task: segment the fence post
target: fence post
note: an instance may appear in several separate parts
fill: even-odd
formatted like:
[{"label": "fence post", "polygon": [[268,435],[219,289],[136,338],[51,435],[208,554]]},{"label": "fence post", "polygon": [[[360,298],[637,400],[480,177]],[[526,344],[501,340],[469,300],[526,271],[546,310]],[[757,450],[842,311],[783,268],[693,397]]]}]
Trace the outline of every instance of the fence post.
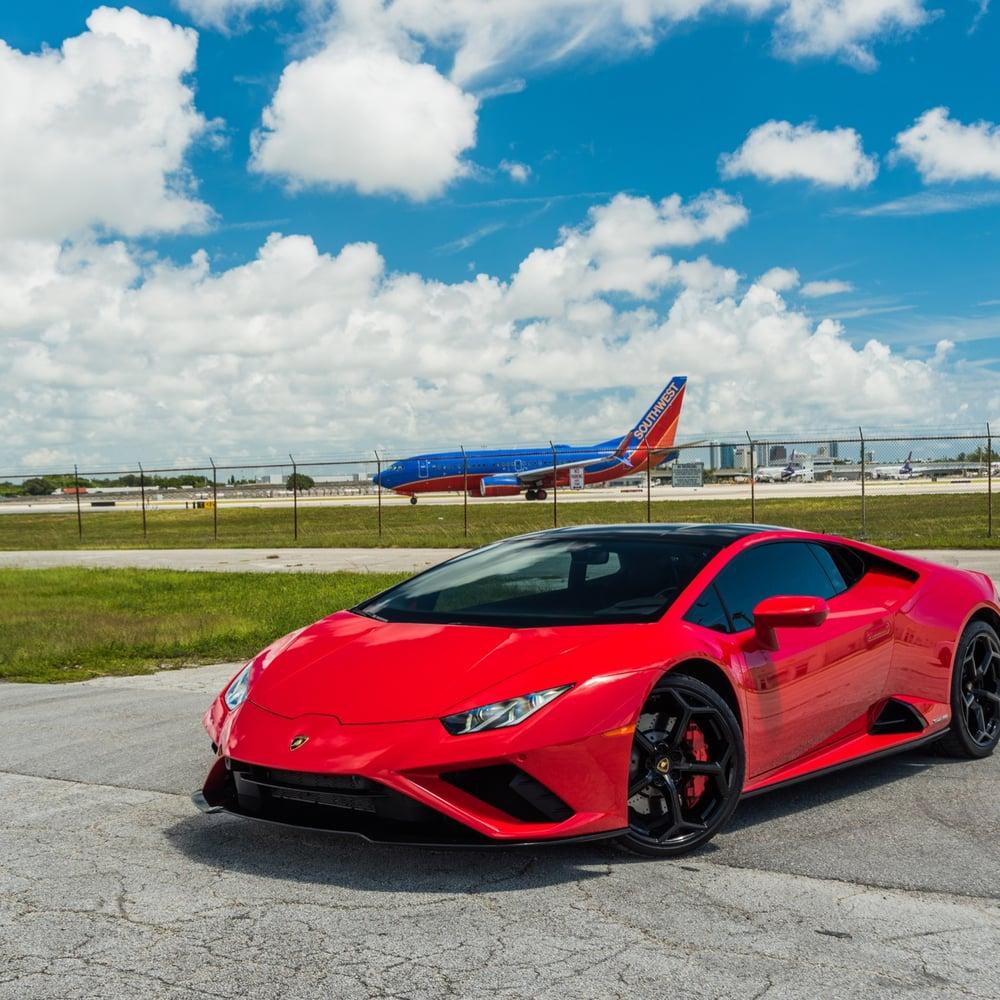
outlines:
[{"label": "fence post", "polygon": [[140,473],[141,506],[142,516],[142,527],[144,540],[147,536],[147,523],[144,472],[141,462],[137,462]]},{"label": "fence post", "polygon": [[751,523],[756,523],[755,494],[755,465],[754,442],[748,429],[746,435],[748,441],[749,455],[749,464],[751,495]]},{"label": "fence post", "polygon": [[297,540],[298,536],[298,522],[297,501],[298,487],[297,466],[293,457],[289,453],[289,457],[292,464],[293,472],[292,476],[293,492],[293,525],[294,539]]},{"label": "fence post", "polygon": [[82,541],[82,520],[78,468],[76,464],[74,466],[74,483],[78,529],[78,536]]},{"label": "fence post", "polygon": [[461,449],[463,461],[463,533],[467,538],[468,532],[468,467],[466,450],[462,444]]},{"label": "fence post", "polygon": [[646,452],[646,501],[647,523],[651,523],[651,462],[650,447],[647,439],[645,442]]},{"label": "fence post", "polygon": [[374,452],[377,468],[377,528],[379,539],[382,535],[382,495],[381,472],[381,459],[376,449]]},{"label": "fence post", "polygon": [[217,470],[213,459],[210,455],[210,463],[212,467],[213,518],[213,536],[216,541],[218,540],[218,511],[217,488]]},{"label": "fence post", "polygon": [[867,529],[866,502],[866,464],[865,443],[863,430],[859,425],[860,451],[861,498],[861,539],[866,538]]},{"label": "fence post", "polygon": [[550,447],[552,452],[553,464],[553,527],[558,527],[558,522],[557,508],[558,476],[557,455],[555,446],[550,439]]},{"label": "fence post", "polygon": [[987,424],[987,462],[988,496],[987,537],[992,537],[992,481],[993,455],[991,429],[988,421]]}]

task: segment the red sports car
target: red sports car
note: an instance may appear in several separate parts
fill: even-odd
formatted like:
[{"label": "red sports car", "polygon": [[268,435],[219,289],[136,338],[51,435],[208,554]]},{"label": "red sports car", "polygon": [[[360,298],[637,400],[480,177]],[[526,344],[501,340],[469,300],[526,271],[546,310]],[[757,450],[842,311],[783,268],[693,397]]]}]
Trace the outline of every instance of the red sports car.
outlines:
[{"label": "red sports car", "polygon": [[499,844],[613,838],[639,853],[670,857],[706,843],[727,821],[741,798],[850,764],[936,741],[948,753],[976,759],[993,753],[1000,737],[1000,596],[989,578],[837,537],[763,526],[689,524],[570,528],[510,539],[458,557],[273,643],[249,662],[217,698],[204,719],[216,756],[197,804],[261,819],[397,842]]}]

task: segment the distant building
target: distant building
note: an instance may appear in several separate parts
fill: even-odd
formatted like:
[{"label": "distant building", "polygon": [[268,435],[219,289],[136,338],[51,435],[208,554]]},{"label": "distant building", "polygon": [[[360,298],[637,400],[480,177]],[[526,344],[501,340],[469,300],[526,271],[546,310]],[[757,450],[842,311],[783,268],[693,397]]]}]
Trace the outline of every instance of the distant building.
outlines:
[{"label": "distant building", "polygon": [[827,446],[827,453],[830,458],[835,459],[839,457],[839,441],[830,441]]},{"label": "distant building", "polygon": [[787,448],[783,445],[771,445],[768,454],[768,464],[776,464],[782,462],[786,462],[788,458],[788,453]]}]

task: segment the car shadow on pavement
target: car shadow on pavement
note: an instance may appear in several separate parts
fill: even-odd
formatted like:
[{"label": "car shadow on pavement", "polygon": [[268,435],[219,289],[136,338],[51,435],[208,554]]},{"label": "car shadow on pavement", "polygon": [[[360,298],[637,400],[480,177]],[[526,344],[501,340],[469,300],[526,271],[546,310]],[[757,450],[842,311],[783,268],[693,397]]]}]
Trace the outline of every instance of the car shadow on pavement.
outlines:
[{"label": "car shadow on pavement", "polygon": [[[220,814],[185,818],[164,832],[173,847],[197,864],[259,877],[374,891],[447,894],[504,891],[563,884],[607,876],[615,866],[650,862],[605,841],[548,847],[428,848],[374,844],[357,837],[269,825]],[[961,763],[923,751],[917,751],[822,776],[742,802],[723,832],[747,834],[757,827],[863,794],[878,794],[879,789],[927,770]],[[726,849],[713,841],[687,857],[706,860]]]},{"label": "car shadow on pavement", "polygon": [[750,829],[760,824],[767,823],[857,795],[876,793],[879,789],[899,781],[909,779],[924,771],[962,763],[924,750],[886,757],[881,760],[861,763],[830,773],[809,778],[742,801],[726,828],[727,832]]},{"label": "car shadow on pavement", "polygon": [[572,883],[606,876],[615,850],[602,841],[550,847],[434,848],[375,844],[353,836],[279,827],[221,814],[190,816],[164,831],[169,842],[191,861],[212,868],[234,871],[251,876],[372,891],[446,894],[505,891]]}]

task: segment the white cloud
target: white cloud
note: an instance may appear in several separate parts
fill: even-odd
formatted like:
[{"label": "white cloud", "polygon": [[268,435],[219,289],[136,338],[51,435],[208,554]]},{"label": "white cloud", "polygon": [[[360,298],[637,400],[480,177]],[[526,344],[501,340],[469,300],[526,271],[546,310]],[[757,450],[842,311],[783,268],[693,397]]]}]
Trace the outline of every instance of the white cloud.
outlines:
[{"label": "white cloud", "polygon": [[193,193],[193,181],[183,168],[186,152],[209,125],[194,107],[192,90],[184,80],[194,67],[197,44],[196,32],[132,10],[100,7],[87,18],[87,32],[65,41],[60,49],[25,55],[0,41],[0,129],[4,139],[0,155],[0,236],[62,238],[98,226],[128,235],[189,229],[204,225],[212,213]]},{"label": "white cloud", "polygon": [[[453,78],[467,81],[514,67],[543,66],[595,50],[623,53],[649,48],[674,26],[713,14],[733,14],[750,18],[770,17],[775,20],[774,41],[776,51],[787,58],[836,57],[868,70],[877,65],[871,46],[880,39],[917,28],[930,18],[924,0],[505,0],[504,4],[471,0],[390,0],[380,11],[380,19],[393,29],[455,51]],[[366,6],[362,15],[370,25],[373,15]],[[359,4],[348,4],[349,10],[356,10]]]},{"label": "white cloud", "polygon": [[[851,386],[851,419],[893,423],[980,419],[977,407],[997,393],[986,377],[953,363],[944,349],[930,362],[899,355],[875,339],[856,347],[838,322],[817,322],[788,303],[773,285],[788,286],[789,272],[748,283],[703,257],[675,261],[661,250],[721,237],[740,221],[741,207],[719,195],[655,203],[622,195],[592,211],[582,225],[563,231],[555,245],[530,252],[512,278],[482,274],[465,281],[445,282],[388,271],[375,245],[355,242],[335,254],[321,253],[309,237],[272,235],[249,263],[214,272],[202,251],[182,266],[148,257],[119,243],[0,242],[0,463],[8,468],[35,461],[130,462],[228,456],[345,453],[387,444],[402,449],[448,443],[474,445],[559,439],[598,440],[628,426],[670,374],[685,373],[692,377],[683,425],[689,433],[744,426],[815,429],[844,423],[844,385]],[[541,268],[540,283],[527,287],[532,270]]]},{"label": "white cloud", "polygon": [[854,285],[847,281],[831,279],[811,281],[804,284],[801,289],[801,294],[808,298],[818,298],[848,293],[854,290]]},{"label": "white cloud", "polygon": [[[292,184],[348,185],[364,193],[402,193],[417,199],[431,197],[471,170],[462,157],[475,143],[478,98],[468,91],[474,86],[483,100],[522,89],[520,73],[553,65],[598,49],[620,56],[651,47],[675,26],[712,13],[775,19],[775,49],[790,58],[814,55],[839,57],[867,69],[875,65],[870,45],[890,33],[919,26],[927,17],[923,0],[503,0],[339,0],[338,4],[312,1],[308,33],[311,46],[318,34],[325,48],[288,65],[253,142],[252,169],[286,178]],[[870,182],[877,170],[875,159],[864,157],[857,134],[845,128],[822,134],[809,127],[772,122],[762,128],[784,126],[792,134],[770,138],[796,148],[776,152],[780,160],[803,161],[804,175],[818,183],[858,187]],[[224,27],[248,9],[269,4],[269,0],[180,0],[206,23]],[[516,182],[527,180],[528,168],[520,163],[505,167]],[[325,29],[316,25],[316,11],[328,11]],[[447,77],[437,66],[451,61]],[[827,152],[836,157],[832,166],[825,163]]]},{"label": "white cloud", "polygon": [[733,153],[721,155],[719,165],[722,175],[727,178],[749,175],[768,181],[805,180],[821,186],[855,188],[866,187],[877,176],[878,168],[876,156],[865,156],[860,135],[852,128],[818,129],[811,123],[794,125],[787,121],[771,120],[751,130],[741,147]]},{"label": "white cloud", "polygon": [[526,183],[531,174],[531,168],[527,165],[516,161],[502,160],[499,166],[512,180],[518,183]]},{"label": "white cloud", "polygon": [[344,37],[317,54],[286,66],[272,102],[263,114],[263,128],[253,136],[252,170],[284,177],[293,185],[351,186],[363,193],[401,193],[416,200],[431,197],[469,170],[461,155],[475,143],[478,103],[429,64],[410,61],[389,48],[365,46]]},{"label": "white cloud", "polygon": [[851,214],[863,217],[891,216],[900,217],[910,217],[961,212],[1000,204],[1000,191],[987,191],[974,192],[936,191],[926,191],[860,208],[844,210],[844,214]]},{"label": "white cloud", "polygon": [[951,118],[947,107],[937,107],[927,111],[917,119],[913,126],[897,135],[893,159],[907,159],[912,161],[926,182],[953,181],[985,178],[1000,181],[1000,125],[984,121],[966,125]]},{"label": "white cloud", "polygon": [[179,9],[190,16],[197,24],[225,32],[230,30],[234,25],[238,27],[242,25],[249,14],[257,10],[278,8],[284,4],[286,0],[173,0]]},{"label": "white cloud", "polygon": [[758,279],[758,283],[763,287],[771,289],[778,292],[787,291],[797,286],[800,279],[799,272],[795,269],[775,267],[768,271]]},{"label": "white cloud", "polygon": [[[660,251],[669,247],[690,246],[707,241],[721,241],[736,228],[745,224],[750,214],[740,202],[717,190],[703,195],[686,204],[676,194],[657,202],[620,193],[607,204],[590,209],[586,226],[564,230],[556,247],[533,250],[521,263],[510,285],[510,299],[520,316],[553,316],[570,303],[609,293],[623,293],[639,299],[650,299],[667,285],[681,281],[673,259]],[[700,284],[712,278],[729,285],[731,272],[715,269],[698,274]]]},{"label": "white cloud", "polygon": [[932,17],[923,0],[790,0],[780,5],[783,9],[778,18],[776,36],[778,49],[792,57],[813,56],[837,56],[861,69],[872,70],[878,65],[871,50],[871,40],[894,34],[913,30],[927,23]]}]

